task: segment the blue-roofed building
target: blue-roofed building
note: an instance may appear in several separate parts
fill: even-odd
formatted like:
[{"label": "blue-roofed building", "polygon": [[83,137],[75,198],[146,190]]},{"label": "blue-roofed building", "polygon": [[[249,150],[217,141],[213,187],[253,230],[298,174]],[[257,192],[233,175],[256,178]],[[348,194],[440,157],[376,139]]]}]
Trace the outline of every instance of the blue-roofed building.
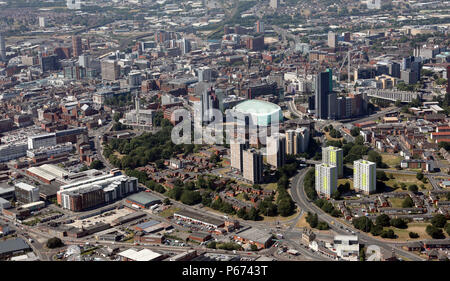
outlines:
[{"label": "blue-roofed building", "polygon": [[159,224],[160,222],[155,220],[151,220],[137,225],[134,227],[137,231],[146,231],[144,230],[155,225]]}]

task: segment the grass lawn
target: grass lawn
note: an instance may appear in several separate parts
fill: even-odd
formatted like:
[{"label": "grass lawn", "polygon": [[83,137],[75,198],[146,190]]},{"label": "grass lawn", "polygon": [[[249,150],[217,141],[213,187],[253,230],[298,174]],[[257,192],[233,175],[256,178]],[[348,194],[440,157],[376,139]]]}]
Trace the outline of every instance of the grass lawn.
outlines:
[{"label": "grass lawn", "polygon": [[381,153],[382,161],[383,162],[389,166],[389,167],[393,168],[401,162],[402,158],[401,156],[391,155],[393,154],[387,154],[383,153],[382,155]]},{"label": "grass lawn", "polygon": [[[398,237],[397,239],[400,240],[417,240],[428,239],[432,239],[432,237],[427,234],[426,231],[426,226],[430,224],[429,223],[421,222],[413,222],[408,224],[408,228],[406,229],[399,229],[391,226],[387,229],[392,229]],[[419,234],[419,238],[417,238],[413,239],[409,237],[409,232],[414,232]],[[446,238],[448,238],[448,234],[444,231],[443,231]]]},{"label": "grass lawn", "polygon": [[325,135],[327,140],[342,140],[343,138],[344,137],[338,138],[332,138],[329,134],[329,132],[324,132]]},{"label": "grass lawn", "polygon": [[338,179],[338,181],[337,185],[339,186],[341,184],[346,184],[344,183],[349,182],[350,184],[350,189],[352,190],[354,189],[353,185],[353,181],[349,179]]},{"label": "grass lawn", "polygon": [[[394,177],[394,179],[390,179],[387,181],[385,181],[385,184],[390,187],[394,189],[394,184],[398,184],[398,188],[394,191],[402,192],[400,191],[405,191],[407,190],[402,190],[400,186],[400,183],[404,183],[406,184],[406,188],[412,184],[416,184],[419,188],[419,190],[421,190],[420,185],[424,183],[423,182],[417,179],[415,175],[408,175],[392,173]],[[431,190],[432,188],[431,184],[428,182],[424,185],[427,190]],[[386,174],[389,178],[389,172],[386,172]]]},{"label": "grass lawn", "polygon": [[306,221],[306,215],[308,214],[304,213],[298,221],[296,225],[296,227],[302,228],[306,227],[310,228],[309,224]]},{"label": "grass lawn", "polygon": [[261,185],[262,189],[267,190],[272,190],[276,191],[277,189],[277,183],[270,183],[268,184],[263,184]]},{"label": "grass lawn", "polygon": [[392,198],[388,198],[388,200],[390,203],[392,207],[397,208],[402,208],[402,204],[404,200],[404,198],[398,198],[390,197]]},{"label": "grass lawn", "polygon": [[265,216],[262,215],[264,223],[265,222],[272,222],[279,221],[281,222],[293,219],[299,214],[300,210],[297,208],[296,212],[290,216],[286,217],[278,216],[271,217]]},{"label": "grass lawn", "polygon": [[174,212],[176,212],[180,210],[180,208],[174,207],[173,206],[159,213],[158,215],[162,217],[167,218],[171,216],[173,216]]}]

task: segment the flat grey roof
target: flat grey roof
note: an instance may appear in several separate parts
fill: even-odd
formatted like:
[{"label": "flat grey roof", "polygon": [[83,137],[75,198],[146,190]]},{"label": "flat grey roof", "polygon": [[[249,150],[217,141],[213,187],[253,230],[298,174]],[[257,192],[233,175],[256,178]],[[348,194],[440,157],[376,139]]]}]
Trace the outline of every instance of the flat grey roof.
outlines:
[{"label": "flat grey roof", "polygon": [[178,215],[196,220],[210,224],[211,224],[217,227],[218,226],[222,225],[224,222],[224,220],[217,219],[212,217],[200,214],[195,213],[191,211],[184,209],[174,213],[174,215]]},{"label": "flat grey roof", "polygon": [[127,198],[127,199],[144,205],[154,202],[161,201],[159,198],[154,196],[147,192],[139,192],[141,193],[134,194],[128,197]]},{"label": "flat grey roof", "polygon": [[244,230],[237,233],[236,232],[236,236],[241,237],[245,239],[264,244],[273,236],[271,234],[260,230],[255,228],[251,228]]},{"label": "flat grey roof", "polygon": [[21,238],[17,238],[15,239],[11,239],[1,242],[0,243],[0,255],[10,253],[16,252],[17,251],[26,250],[30,249],[29,245],[22,239]]}]

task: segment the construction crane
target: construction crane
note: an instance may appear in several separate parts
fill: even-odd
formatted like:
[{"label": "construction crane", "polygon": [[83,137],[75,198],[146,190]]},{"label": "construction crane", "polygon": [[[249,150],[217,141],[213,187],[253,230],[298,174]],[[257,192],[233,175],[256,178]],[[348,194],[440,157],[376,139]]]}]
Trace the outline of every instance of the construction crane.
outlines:
[{"label": "construction crane", "polygon": [[[351,84],[350,78],[351,76],[351,62],[353,58],[357,55],[361,55],[363,53],[361,50],[357,49],[351,49],[353,50],[348,50],[347,55],[345,56],[343,61],[337,73],[337,81],[340,82],[340,75],[343,68],[347,60],[347,84],[347,88],[349,88]],[[352,57],[351,55],[353,52],[355,56]],[[359,67],[359,62],[358,65]]]}]

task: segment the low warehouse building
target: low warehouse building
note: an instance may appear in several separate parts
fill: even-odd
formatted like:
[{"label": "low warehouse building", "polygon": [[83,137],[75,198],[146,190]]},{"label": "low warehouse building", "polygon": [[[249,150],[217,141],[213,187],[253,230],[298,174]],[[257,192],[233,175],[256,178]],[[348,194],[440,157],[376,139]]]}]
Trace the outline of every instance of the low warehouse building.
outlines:
[{"label": "low warehouse building", "polygon": [[17,238],[15,239],[11,239],[4,241],[0,242],[0,259],[4,259],[9,257],[20,253],[24,253],[31,250],[30,246],[22,239],[21,238]]},{"label": "low warehouse building", "polygon": [[234,239],[246,244],[247,243],[256,245],[259,249],[269,247],[272,243],[272,235],[266,232],[253,228],[249,228],[238,232],[234,235]]},{"label": "low warehouse building", "polygon": [[141,193],[134,194],[130,196],[126,199],[126,202],[130,204],[139,206],[141,208],[148,208],[153,205],[162,203],[161,202],[161,200],[147,192],[139,192]]}]

